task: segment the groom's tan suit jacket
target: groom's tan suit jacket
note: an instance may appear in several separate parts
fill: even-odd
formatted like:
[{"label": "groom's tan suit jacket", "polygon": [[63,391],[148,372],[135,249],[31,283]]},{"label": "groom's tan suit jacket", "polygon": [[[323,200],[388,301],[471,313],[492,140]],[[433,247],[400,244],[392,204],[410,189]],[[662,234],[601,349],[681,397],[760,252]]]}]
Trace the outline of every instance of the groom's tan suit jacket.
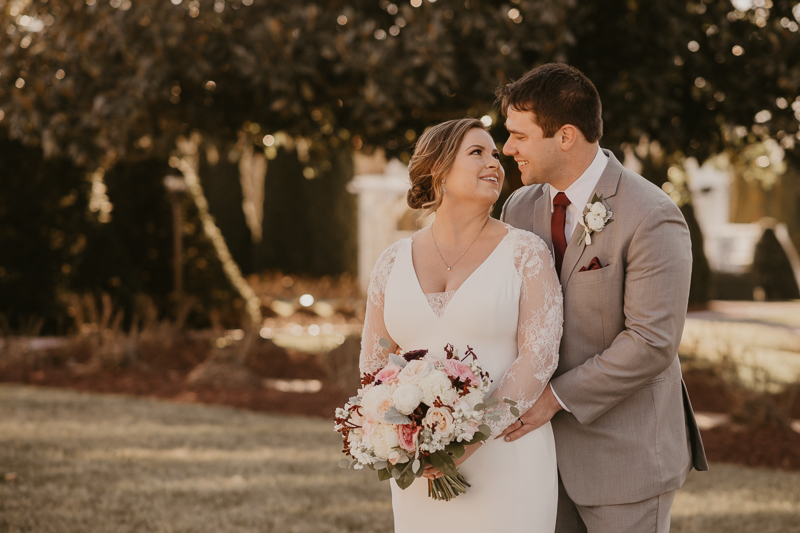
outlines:
[{"label": "groom's tan suit jacket", "polygon": [[[692,264],[690,234],[681,212],[668,195],[642,177],[624,168],[610,151],[603,150],[610,159],[595,189],[613,213],[613,222],[591,237],[591,244],[579,243],[584,228],[578,224],[566,249],[560,279],[564,296],[564,327],[558,367],[551,381],[554,391],[571,412],[561,411],[552,419],[559,471],[565,490],[575,503],[585,506],[623,504],[641,501],[680,487],[691,469],[708,470],[702,443],[682,377],[677,353],[686,315]],[[501,219],[512,225],[538,234],[553,250],[551,234],[551,204],[548,185],[534,185],[520,188],[506,201]],[[579,272],[596,256],[604,268]]]}]

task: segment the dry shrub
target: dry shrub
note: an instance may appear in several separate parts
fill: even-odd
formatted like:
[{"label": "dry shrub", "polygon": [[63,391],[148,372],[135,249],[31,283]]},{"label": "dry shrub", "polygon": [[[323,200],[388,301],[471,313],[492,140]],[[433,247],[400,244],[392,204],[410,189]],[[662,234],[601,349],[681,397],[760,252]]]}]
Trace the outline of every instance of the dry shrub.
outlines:
[{"label": "dry shrub", "polygon": [[744,365],[737,361],[730,346],[719,348],[717,360],[712,361],[698,357],[693,349],[680,354],[682,362],[691,370],[701,371],[709,375],[715,383],[720,384],[727,406],[727,411],[735,422],[753,427],[777,426],[788,427],[791,423],[800,387],[798,383],[788,385],[777,382],[765,368],[752,365]]},{"label": "dry shrub", "polygon": [[0,314],[0,370],[6,367],[22,365],[37,365],[40,359],[48,356],[45,352],[34,349],[31,339],[38,336],[44,324],[44,319],[32,317],[15,331],[4,314]]},{"label": "dry shrub", "polygon": [[208,358],[189,373],[187,377],[187,383],[194,385],[203,385],[221,389],[234,389],[262,387],[264,381],[246,367],[245,363],[258,337],[258,332],[255,328],[245,331],[243,337],[238,341],[225,346],[214,346]]},{"label": "dry shrub", "polygon": [[741,376],[742,374],[735,361],[728,357],[722,359],[720,366],[723,382],[729,386],[729,396],[732,400],[731,413],[734,421],[755,427],[772,426],[790,426],[792,419],[792,410],[800,388],[800,384],[793,384],[782,386],[775,382],[769,373],[764,368],[758,367],[751,368],[752,377],[749,383],[745,383]]},{"label": "dry shrub", "polygon": [[125,315],[123,309],[115,308],[109,294],[102,294],[98,307],[98,300],[91,294],[71,294],[68,301],[75,324],[75,331],[70,337],[68,358],[81,363],[75,370],[79,373],[91,373],[103,370],[116,370],[137,365],[144,366],[146,362],[169,358],[178,343],[184,340],[184,325],[194,302],[188,299],[179,306],[175,319],[159,319],[159,313],[151,298],[141,295],[136,297],[133,315],[127,330],[123,327]]}]

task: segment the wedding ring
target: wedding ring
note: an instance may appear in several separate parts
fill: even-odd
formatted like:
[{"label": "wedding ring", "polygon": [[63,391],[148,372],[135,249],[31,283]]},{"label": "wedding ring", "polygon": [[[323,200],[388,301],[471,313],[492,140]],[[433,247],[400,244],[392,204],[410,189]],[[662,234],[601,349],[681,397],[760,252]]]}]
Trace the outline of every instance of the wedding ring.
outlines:
[{"label": "wedding ring", "polygon": [[518,417],[517,420],[518,421],[520,422],[520,426],[521,428],[524,424],[525,423],[521,420],[522,419]]}]

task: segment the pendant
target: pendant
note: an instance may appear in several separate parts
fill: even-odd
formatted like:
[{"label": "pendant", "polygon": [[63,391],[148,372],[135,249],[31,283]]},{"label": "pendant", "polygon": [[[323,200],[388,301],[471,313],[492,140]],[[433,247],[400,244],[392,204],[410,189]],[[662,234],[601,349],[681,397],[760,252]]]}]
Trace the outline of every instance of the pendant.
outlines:
[{"label": "pendant", "polygon": [[451,267],[448,267],[447,270],[450,271],[451,269]]}]

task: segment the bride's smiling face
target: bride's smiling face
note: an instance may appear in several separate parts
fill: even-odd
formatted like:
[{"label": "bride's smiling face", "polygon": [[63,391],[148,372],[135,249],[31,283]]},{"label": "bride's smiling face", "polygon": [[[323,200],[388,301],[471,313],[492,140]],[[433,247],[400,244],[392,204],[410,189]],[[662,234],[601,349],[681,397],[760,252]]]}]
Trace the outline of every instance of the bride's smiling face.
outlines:
[{"label": "bride's smiling face", "polygon": [[505,173],[499,161],[500,155],[490,135],[485,130],[478,128],[473,128],[465,136],[458,150],[452,167],[443,178],[443,186],[446,191],[442,202],[455,201],[464,201],[486,203],[488,208],[497,201],[503,184]]}]

